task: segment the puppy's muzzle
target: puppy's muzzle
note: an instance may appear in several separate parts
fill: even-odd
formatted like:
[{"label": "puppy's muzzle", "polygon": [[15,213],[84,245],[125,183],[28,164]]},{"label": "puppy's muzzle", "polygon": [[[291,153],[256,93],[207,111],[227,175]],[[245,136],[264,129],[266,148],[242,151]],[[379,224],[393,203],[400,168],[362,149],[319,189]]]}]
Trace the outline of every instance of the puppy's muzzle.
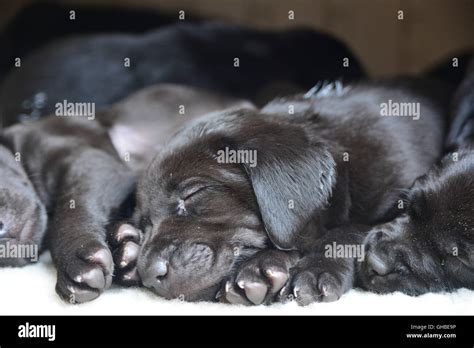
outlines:
[{"label": "puppy's muzzle", "polygon": [[139,262],[138,269],[143,285],[153,290],[159,295],[169,299],[174,298],[187,298],[193,294],[194,286],[203,281],[207,277],[207,273],[211,271],[214,264],[214,252],[209,246],[199,243],[182,243],[178,245],[169,245],[158,250],[152,250],[146,258],[146,262]]}]

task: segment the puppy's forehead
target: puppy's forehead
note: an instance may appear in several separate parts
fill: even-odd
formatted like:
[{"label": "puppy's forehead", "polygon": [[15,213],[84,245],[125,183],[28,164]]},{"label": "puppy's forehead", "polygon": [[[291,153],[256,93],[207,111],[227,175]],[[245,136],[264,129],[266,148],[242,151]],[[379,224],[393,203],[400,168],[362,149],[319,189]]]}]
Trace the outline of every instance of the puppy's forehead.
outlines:
[{"label": "puppy's forehead", "polygon": [[244,127],[245,121],[251,118],[255,115],[255,110],[251,108],[234,108],[211,113],[198,118],[191,121],[174,135],[172,138],[154,159],[151,164],[150,169],[154,171],[165,171],[170,169],[166,167],[169,159],[179,157],[191,157],[194,155],[198,155],[196,145],[197,143],[204,144],[214,135],[228,136],[236,133]]},{"label": "puppy's forehead", "polygon": [[175,178],[177,179],[184,175],[189,176],[199,174],[201,168],[203,174],[209,174],[210,167],[208,166],[210,160],[214,161],[211,154],[206,147],[208,140],[214,135],[225,135],[234,134],[244,127],[244,120],[252,116],[256,110],[249,108],[234,108],[208,114],[192,121],[178,132],[154,159],[149,166],[147,171],[142,177],[143,188],[150,189],[149,185],[144,183],[154,182],[154,187],[160,187],[163,189],[166,184]]},{"label": "puppy's forehead", "polygon": [[248,117],[255,114],[255,109],[248,107],[243,108],[233,108],[221,111],[213,112],[198,118],[191,121],[176,134],[168,144],[167,147],[170,151],[179,149],[181,147],[187,145],[192,141],[212,134],[222,133],[231,134],[239,130],[243,125],[243,121]]}]

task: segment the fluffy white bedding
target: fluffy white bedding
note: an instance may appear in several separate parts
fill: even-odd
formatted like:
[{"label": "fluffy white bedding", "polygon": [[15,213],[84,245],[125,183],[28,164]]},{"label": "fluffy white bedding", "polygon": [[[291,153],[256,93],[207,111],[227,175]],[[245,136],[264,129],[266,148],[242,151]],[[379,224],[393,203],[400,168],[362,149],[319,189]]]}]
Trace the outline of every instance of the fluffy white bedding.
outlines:
[{"label": "fluffy white bedding", "polygon": [[160,298],[145,289],[137,288],[121,288],[115,287],[107,291],[94,301],[79,305],[70,305],[62,302],[55,292],[56,272],[49,255],[42,256],[38,263],[22,268],[0,268],[0,315],[189,315],[351,315],[474,315],[474,291],[462,289],[454,293],[444,294],[429,294],[418,297],[411,297],[398,293],[386,295],[377,295],[356,290],[352,290],[337,302],[329,303],[316,303],[307,307],[300,307],[294,303],[280,305],[248,307],[211,303],[187,303],[176,300],[170,301]]}]

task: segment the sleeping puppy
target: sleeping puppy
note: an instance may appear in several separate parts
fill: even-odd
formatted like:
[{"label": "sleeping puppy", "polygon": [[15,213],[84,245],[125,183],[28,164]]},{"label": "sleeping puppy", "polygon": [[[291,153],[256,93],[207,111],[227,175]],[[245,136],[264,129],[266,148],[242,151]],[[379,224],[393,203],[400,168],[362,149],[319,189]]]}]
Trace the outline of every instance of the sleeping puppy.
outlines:
[{"label": "sleeping puppy", "polygon": [[[153,152],[152,144],[156,147],[171,137],[175,127],[179,127],[200,115],[217,109],[251,104],[191,88],[168,85],[149,87],[115,105],[109,110],[100,111],[95,121],[84,117],[47,117],[35,122],[11,126],[4,130],[3,140],[12,152],[21,154],[23,167],[30,177],[37,193],[50,215],[48,230],[45,242],[50,251],[58,272],[56,289],[61,298],[72,303],[79,303],[94,299],[110,286],[114,269],[112,253],[107,242],[107,229],[124,213],[135,188],[137,172],[141,170],[143,157],[129,163],[126,159],[132,157],[136,148],[135,139],[127,136],[142,131],[146,125],[150,128],[140,135],[151,137],[151,141],[143,141],[139,146],[142,151]],[[28,222],[33,224],[32,207],[21,202]],[[13,181],[14,177],[11,173],[6,179]],[[184,104],[185,114],[179,112]],[[13,219],[7,214],[8,224]],[[119,144],[119,149],[114,148],[114,144]],[[131,166],[137,163],[139,168]],[[117,131],[118,127],[125,132]]]},{"label": "sleeping puppy", "polygon": [[[259,304],[281,299],[278,293],[293,294],[299,303],[335,300],[352,286],[354,258],[329,258],[324,251],[329,244],[356,245],[362,243],[367,224],[373,224],[396,205],[393,191],[409,187],[417,177],[427,172],[441,154],[445,123],[445,111],[442,105],[448,94],[433,83],[412,83],[380,83],[355,85],[347,87],[337,84],[320,86],[303,95],[274,101],[260,110],[246,108],[211,114],[194,121],[179,132],[154,159],[140,178],[136,194],[137,206],[131,223],[119,228],[120,239],[127,240],[126,235],[142,246],[133,248],[137,260],[125,259],[123,265],[138,273],[143,284],[165,298],[181,298],[189,301],[212,300],[216,295],[225,301],[233,303]],[[412,101],[420,112],[398,117],[385,116],[384,107]]]},{"label": "sleeping puppy", "polygon": [[447,149],[451,151],[443,160],[426,175],[418,179],[407,193],[406,200],[408,204],[405,212],[394,220],[386,224],[374,227],[365,240],[365,247],[367,251],[366,260],[359,266],[358,275],[360,286],[370,291],[385,292],[401,291],[411,295],[419,295],[427,292],[448,291],[463,287],[474,289],[474,64],[473,60],[469,73],[456,93],[453,104],[453,121],[446,145]]},{"label": "sleeping puppy", "polygon": [[[36,261],[42,245],[43,236],[45,232],[47,219],[46,210],[37,195],[32,184],[20,163],[6,147],[0,144],[0,191],[0,266],[23,266],[31,262]],[[15,250],[15,254],[11,253]]]},{"label": "sleeping puppy", "polygon": [[[343,44],[331,37],[311,30],[302,29],[279,32],[269,32],[254,30],[230,24],[209,22],[201,24],[181,23],[139,35],[123,34],[105,34],[70,38],[52,43],[22,59],[21,66],[12,70],[0,87],[0,114],[5,126],[24,120],[29,120],[54,113],[56,104],[66,101],[73,103],[94,103],[98,109],[124,98],[136,90],[158,83],[175,83],[207,89],[211,91],[236,97],[255,100],[275,95],[273,89],[282,85],[293,90],[307,89],[316,81],[324,79],[346,78],[351,79],[363,77],[363,70],[357,60]],[[342,65],[347,58],[348,66]]]},{"label": "sleeping puppy", "polygon": [[400,291],[414,296],[428,292],[450,291],[463,287],[474,289],[474,152],[472,148],[447,155],[439,165],[417,181],[410,190],[407,199],[408,207],[406,212],[389,223],[374,227],[365,239],[366,256],[365,261],[359,265],[358,276],[360,285],[367,290],[382,293]]}]

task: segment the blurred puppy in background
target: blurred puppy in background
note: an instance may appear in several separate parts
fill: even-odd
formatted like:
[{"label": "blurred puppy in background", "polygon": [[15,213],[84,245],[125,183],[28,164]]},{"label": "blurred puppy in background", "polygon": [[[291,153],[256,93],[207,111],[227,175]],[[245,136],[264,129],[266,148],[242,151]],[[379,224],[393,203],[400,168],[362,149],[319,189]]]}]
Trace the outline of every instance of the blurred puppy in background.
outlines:
[{"label": "blurred puppy in background", "polygon": [[24,120],[29,120],[54,113],[56,104],[66,101],[73,103],[93,103],[98,109],[124,98],[133,92],[156,83],[175,83],[202,88],[218,93],[263,103],[279,94],[308,89],[318,80],[333,80],[338,78],[357,79],[365,76],[362,67],[345,45],[332,37],[309,29],[300,29],[277,32],[266,32],[224,23],[205,22],[201,24],[179,23],[143,34],[104,34],[62,39],[37,50],[22,60],[21,67],[13,69],[0,86],[0,112],[5,126]]}]

